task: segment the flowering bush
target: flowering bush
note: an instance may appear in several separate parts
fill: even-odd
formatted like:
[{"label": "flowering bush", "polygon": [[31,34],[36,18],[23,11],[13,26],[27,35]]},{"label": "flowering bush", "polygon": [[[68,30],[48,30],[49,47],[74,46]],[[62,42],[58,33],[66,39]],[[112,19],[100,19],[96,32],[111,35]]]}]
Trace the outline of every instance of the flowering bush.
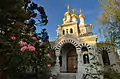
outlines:
[{"label": "flowering bush", "polygon": [[[49,45],[48,38],[47,41],[48,43],[40,42],[38,41],[41,40],[43,40],[43,37],[40,37],[40,39],[38,39],[38,37],[35,32],[37,23],[40,27],[41,24],[42,26],[46,25],[48,21],[47,18],[47,17],[42,6],[39,6],[30,0],[3,0],[2,4],[1,2],[0,5],[0,79],[15,79],[17,78],[13,78],[16,76],[17,72],[31,72],[42,73],[46,71],[46,73],[49,69],[47,65],[50,64],[50,61],[48,61],[51,57],[46,56],[47,52],[51,50]],[[35,21],[38,19],[35,19],[38,13],[42,17],[37,20],[39,21]],[[41,45],[45,47],[41,48]],[[47,38],[44,38],[45,41],[46,39]],[[2,10],[1,8],[2,6]],[[43,16],[44,14],[44,18]],[[37,11],[39,12],[36,12]]]},{"label": "flowering bush", "polygon": [[15,36],[11,36],[12,41],[13,40],[16,40],[16,37]]},{"label": "flowering bush", "polygon": [[27,46],[23,46],[21,49],[22,53],[23,52],[29,48]]},{"label": "flowering bush", "polygon": [[44,42],[42,43],[38,41],[40,40],[36,39],[38,38],[34,36],[34,40],[33,41],[33,36],[31,37],[32,36],[28,37],[31,39],[27,39],[23,41],[24,40],[20,41],[20,42],[19,44],[21,48],[20,51],[21,51],[20,55],[21,59],[23,62],[21,62],[18,68],[19,71],[22,72],[34,72],[41,73],[45,73],[49,72],[51,67],[52,67],[53,64],[52,64],[54,61],[52,57],[51,56],[53,55],[51,55],[53,51],[52,50],[50,46],[49,41]]},{"label": "flowering bush", "polygon": [[20,40],[20,45],[23,46],[27,46],[27,42],[21,41]]},{"label": "flowering bush", "polygon": [[33,37],[30,39],[35,40],[36,40],[36,37]]}]

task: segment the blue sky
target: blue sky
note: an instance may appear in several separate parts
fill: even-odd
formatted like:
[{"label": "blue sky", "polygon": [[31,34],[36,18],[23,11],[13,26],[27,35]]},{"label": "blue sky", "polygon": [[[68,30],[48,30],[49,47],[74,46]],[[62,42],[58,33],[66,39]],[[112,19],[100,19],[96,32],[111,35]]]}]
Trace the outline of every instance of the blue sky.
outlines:
[{"label": "blue sky", "polygon": [[96,21],[99,16],[100,16],[101,12],[99,5],[98,0],[31,0],[33,1],[39,5],[44,7],[46,14],[48,17],[48,24],[45,26],[40,26],[42,27],[37,26],[37,32],[40,32],[42,28],[46,28],[50,38],[50,41],[54,41],[55,40],[57,36],[56,37],[57,33],[56,34],[57,25],[58,25],[62,24],[62,20],[64,16],[64,14],[67,10],[67,4],[71,5],[70,6],[70,9],[74,8],[75,9],[75,13],[79,14],[79,10],[82,9],[82,12],[85,16],[85,23],[88,24],[93,24],[93,32],[94,34],[99,36],[98,41],[99,41],[103,40],[101,39],[99,34],[98,31],[98,26],[99,28],[98,24],[95,24]]}]

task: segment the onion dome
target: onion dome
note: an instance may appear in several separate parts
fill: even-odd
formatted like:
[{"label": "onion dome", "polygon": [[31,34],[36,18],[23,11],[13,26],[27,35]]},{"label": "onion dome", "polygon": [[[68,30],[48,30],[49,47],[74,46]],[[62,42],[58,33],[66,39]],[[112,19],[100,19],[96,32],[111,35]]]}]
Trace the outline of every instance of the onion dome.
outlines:
[{"label": "onion dome", "polygon": [[78,15],[73,12],[76,10],[72,9],[72,13],[71,17],[74,18],[78,18]]},{"label": "onion dome", "polygon": [[64,17],[65,16],[71,15],[70,8],[69,4],[67,7],[68,11],[64,13]]},{"label": "onion dome", "polygon": [[80,13],[79,18],[83,18],[86,17],[82,14],[82,10],[80,8]]}]

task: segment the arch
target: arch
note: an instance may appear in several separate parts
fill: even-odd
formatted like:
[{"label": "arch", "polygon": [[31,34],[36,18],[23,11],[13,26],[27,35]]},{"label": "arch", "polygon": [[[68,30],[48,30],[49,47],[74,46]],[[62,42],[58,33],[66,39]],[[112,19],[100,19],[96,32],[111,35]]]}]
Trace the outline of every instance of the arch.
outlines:
[{"label": "arch", "polygon": [[81,47],[85,47],[89,50],[87,51],[91,50],[91,46],[90,45],[86,43],[83,43],[79,45],[81,50],[83,48]]},{"label": "arch", "polygon": [[64,44],[69,43],[73,44],[75,46],[76,50],[79,49],[80,45],[79,47],[79,44],[78,44],[74,41],[71,39],[67,39],[65,40],[64,40],[60,42],[55,46],[55,50],[60,51],[61,48]]},{"label": "arch", "polygon": [[88,53],[85,53],[83,52],[88,52],[88,51],[87,47],[83,46],[81,49],[81,53],[83,53],[84,53],[83,55],[83,63],[86,64],[91,63],[89,61],[89,57]]},{"label": "arch", "polygon": [[65,30],[63,30],[63,36],[65,34]]},{"label": "arch", "polygon": [[100,47],[99,49],[98,47],[98,51],[99,55],[102,51],[102,50],[106,50],[109,54],[110,52],[111,54],[110,47]]},{"label": "arch", "polygon": [[[65,45],[64,43],[60,49],[60,55],[62,58],[63,63],[62,64],[61,68],[61,72],[76,73],[77,69],[77,55],[76,48],[73,44],[69,43],[65,43]],[[60,62],[61,62],[61,61],[60,60]]]},{"label": "arch", "polygon": [[66,34],[68,34],[68,29],[66,29]]},{"label": "arch", "polygon": [[70,32],[71,33],[73,33],[73,29],[71,27]]},{"label": "arch", "polygon": [[102,57],[103,63],[105,66],[110,65],[110,62],[108,52],[105,50],[100,51],[102,52]]},{"label": "arch", "polygon": [[64,40],[58,43],[54,48],[56,51],[60,52],[60,49],[62,46],[63,45],[66,43],[70,43],[74,45],[76,48],[76,50],[81,50],[82,47],[85,47],[89,50],[87,51],[91,50],[91,46],[89,44],[85,43],[79,44],[75,41],[71,39],[68,39]]},{"label": "arch", "polygon": [[98,49],[98,53],[101,54],[103,63],[105,66],[110,65],[110,61],[108,53],[111,53],[110,47],[101,47],[99,48]]}]

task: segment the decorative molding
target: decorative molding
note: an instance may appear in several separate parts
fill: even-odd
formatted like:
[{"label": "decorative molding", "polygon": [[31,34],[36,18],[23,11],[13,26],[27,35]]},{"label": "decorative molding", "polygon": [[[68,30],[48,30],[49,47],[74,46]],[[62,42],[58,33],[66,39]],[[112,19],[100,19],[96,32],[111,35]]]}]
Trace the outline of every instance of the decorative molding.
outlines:
[{"label": "decorative molding", "polygon": [[105,50],[108,52],[106,53],[111,53],[110,48],[111,47],[101,47],[97,49],[97,50],[100,55],[102,51]]},{"label": "decorative molding", "polygon": [[87,49],[90,50],[91,50],[91,46],[90,45],[86,43],[82,43],[81,45],[80,43],[80,48],[85,47],[89,48]]},{"label": "decorative molding", "polygon": [[68,39],[64,40],[60,42],[55,46],[55,50],[60,50],[60,49],[64,44],[69,43],[73,44],[76,48],[76,49],[79,48],[78,44],[74,41],[71,39]]},{"label": "decorative molding", "polygon": [[61,48],[64,44],[69,43],[74,45],[76,49],[76,51],[79,50],[81,50],[82,47],[87,47],[88,50],[91,50],[92,49],[90,45],[86,43],[78,44],[79,43],[71,39],[65,39],[67,40],[63,40],[58,43],[55,47],[54,49],[57,51],[60,51]]}]

